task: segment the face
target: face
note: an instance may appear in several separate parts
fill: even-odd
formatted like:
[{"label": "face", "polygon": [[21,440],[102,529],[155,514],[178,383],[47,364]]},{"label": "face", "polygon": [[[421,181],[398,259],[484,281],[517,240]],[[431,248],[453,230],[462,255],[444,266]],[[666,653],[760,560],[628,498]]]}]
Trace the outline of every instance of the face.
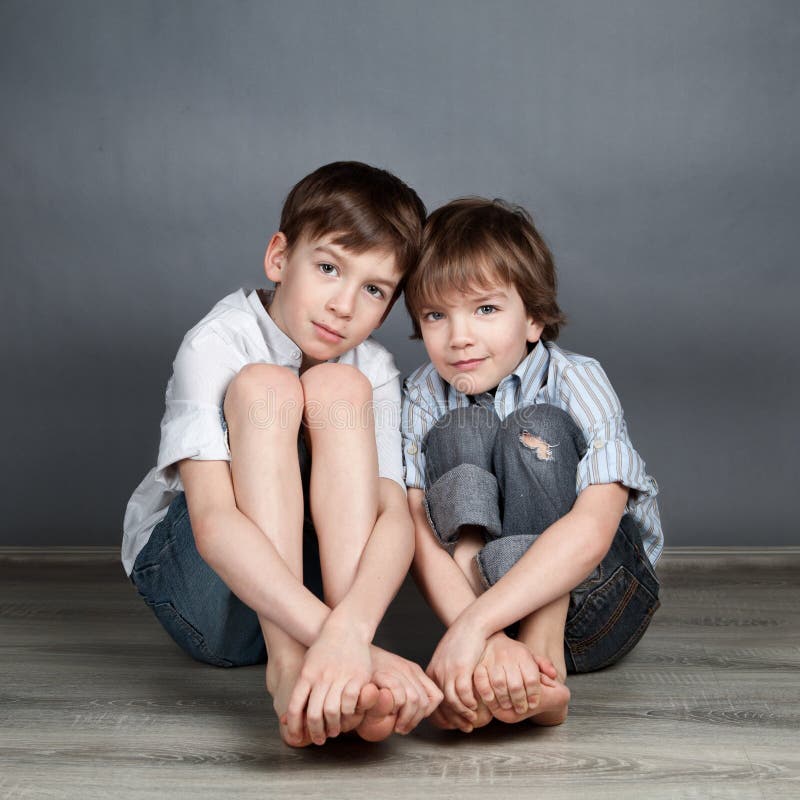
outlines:
[{"label": "face", "polygon": [[495,388],[504,377],[512,373],[528,353],[527,344],[539,341],[544,326],[534,321],[528,314],[515,286],[496,284],[469,294],[453,292],[445,296],[443,304],[422,308],[420,325],[424,343],[430,359],[443,379],[465,394],[477,394]]},{"label": "face", "polygon": [[303,237],[290,249],[283,233],[276,233],[270,242],[265,258],[265,271],[268,278],[279,284],[268,312],[276,324],[304,352],[301,370],[341,355],[364,341],[381,323],[400,279],[393,254],[374,250],[356,254],[334,243],[337,233],[314,239]]}]

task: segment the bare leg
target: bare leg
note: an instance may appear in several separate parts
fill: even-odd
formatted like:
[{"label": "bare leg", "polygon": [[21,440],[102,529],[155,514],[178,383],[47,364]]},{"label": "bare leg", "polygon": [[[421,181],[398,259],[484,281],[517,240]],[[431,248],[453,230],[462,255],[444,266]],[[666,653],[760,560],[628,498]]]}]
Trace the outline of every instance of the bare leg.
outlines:
[{"label": "bare leg", "polygon": [[[305,419],[312,455],[310,490],[311,513],[318,539],[325,600],[332,609],[342,600],[353,583],[361,556],[377,520],[379,484],[374,425],[371,406],[372,388],[367,378],[354,367],[335,364],[321,364],[306,371],[301,378],[305,402]],[[353,719],[343,721],[343,731],[356,725],[356,730],[364,738],[375,742],[392,734],[396,720],[391,692],[381,688],[376,704],[362,721]]]},{"label": "bare leg", "polygon": [[[498,710],[493,716],[502,721],[512,723],[528,718],[540,725],[558,725],[566,719],[570,694],[566,686],[566,667],[563,648],[564,630],[569,602],[569,594],[532,613],[521,621],[517,639],[526,645],[535,655],[549,658],[556,670],[558,678],[557,685],[542,684],[540,702],[533,713],[518,714],[513,710]],[[460,531],[460,536],[454,552],[454,559],[464,573],[477,595],[484,591],[475,562],[475,556],[485,543],[481,529],[464,527]],[[480,727],[488,723],[493,715],[479,697],[478,719],[471,727]],[[433,723],[446,728],[458,727],[455,723],[458,716],[451,713],[449,717],[443,713],[432,719]]]},{"label": "bare leg", "polygon": [[482,528],[475,526],[462,526],[459,530],[459,538],[453,554],[454,559],[466,577],[476,596],[482,594],[484,590],[477,567],[475,557],[485,544],[485,540]]},{"label": "bare leg", "polygon": [[567,717],[570,693],[565,684],[567,671],[564,656],[564,631],[569,602],[568,594],[534,612],[521,621],[518,637],[518,641],[523,642],[537,656],[547,657],[553,664],[557,673],[557,684],[553,687],[543,682],[540,701],[534,712],[521,715],[517,714],[513,710],[496,712],[496,716],[509,722],[516,722],[527,717],[536,724],[549,726],[561,724]]},{"label": "bare leg", "polygon": [[[224,406],[231,452],[231,473],[237,506],[270,540],[298,580],[302,580],[302,551],[303,495],[297,452],[297,437],[302,416],[303,394],[298,378],[289,369],[265,364],[252,364],[242,369],[228,387]],[[305,647],[267,618],[258,617],[268,650],[266,682],[279,718],[285,710],[305,653]],[[302,742],[289,742],[297,746],[310,743],[309,739]],[[285,728],[281,725],[281,735],[287,740]]]},{"label": "bare leg", "polygon": [[[477,567],[475,557],[485,544],[485,538],[483,529],[476,526],[462,526],[459,530],[459,537],[453,553],[453,558],[467,579],[476,596],[483,593],[484,589]],[[445,703],[441,704],[431,717],[431,723],[437,727],[445,729],[459,729],[465,732],[470,732],[475,728],[483,727],[491,721],[493,717],[491,712],[476,692],[476,698],[478,705],[476,712],[477,718],[473,721],[469,721],[464,718],[453,709],[445,707]]]},{"label": "bare leg", "polygon": [[318,536],[325,600],[330,607],[335,607],[346,594],[353,582],[361,555],[377,519],[378,501],[378,469],[373,420],[371,410],[372,389],[366,377],[355,368],[336,364],[323,364],[309,369],[301,378],[305,399],[307,431],[312,453],[310,492],[311,511],[315,529]]}]

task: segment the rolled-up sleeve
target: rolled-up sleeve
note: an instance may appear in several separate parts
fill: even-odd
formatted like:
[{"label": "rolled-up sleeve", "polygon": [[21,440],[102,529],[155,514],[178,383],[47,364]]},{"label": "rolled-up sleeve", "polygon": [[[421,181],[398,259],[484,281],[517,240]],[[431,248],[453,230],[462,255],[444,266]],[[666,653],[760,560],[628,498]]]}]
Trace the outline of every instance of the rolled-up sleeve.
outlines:
[{"label": "rolled-up sleeve", "polygon": [[570,367],[561,378],[561,399],[567,409],[582,429],[586,440],[587,449],[578,466],[575,489],[579,493],[589,485],[619,482],[634,491],[654,498],[658,491],[656,481],[647,474],[645,463],[633,446],[629,437],[621,405],[602,367],[595,360]]},{"label": "rolled-up sleeve", "polygon": [[402,448],[405,467],[405,481],[407,487],[425,489],[425,459],[422,445],[427,433],[436,421],[436,417],[423,403],[419,389],[406,383],[403,394],[401,423],[402,437]]},{"label": "rolled-up sleeve", "polygon": [[226,389],[238,370],[231,362],[230,348],[216,333],[210,331],[184,339],[173,363],[173,373],[166,390],[165,411],[161,423],[161,436],[156,469],[159,479],[167,485],[180,485],[174,465],[180,460],[188,458],[200,460],[230,460],[225,423],[222,410]]}]

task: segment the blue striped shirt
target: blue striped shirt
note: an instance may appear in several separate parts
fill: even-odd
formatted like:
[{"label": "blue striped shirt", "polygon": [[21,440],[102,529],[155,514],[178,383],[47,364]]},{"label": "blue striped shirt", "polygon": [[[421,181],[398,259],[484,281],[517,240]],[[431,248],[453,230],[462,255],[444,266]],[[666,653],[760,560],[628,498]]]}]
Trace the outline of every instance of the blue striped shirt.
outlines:
[{"label": "blue striped shirt", "polygon": [[[630,441],[620,402],[600,364],[594,359],[569,352],[550,342],[539,342],[513,373],[503,379],[490,399],[500,419],[504,419],[517,408],[535,404],[551,404],[568,412],[584,433],[588,449],[577,467],[576,490],[578,494],[589,485],[619,482],[630,489],[626,511],[635,519],[641,529],[644,546],[651,563],[655,564],[663,550],[663,537],[656,497],[658,490],[657,482],[646,473],[645,463]],[[470,405],[471,399],[444,381],[430,362],[416,370],[405,380],[401,421],[405,467],[405,480],[408,487],[424,489],[425,462],[422,446],[427,433],[437,420],[449,411]]]}]

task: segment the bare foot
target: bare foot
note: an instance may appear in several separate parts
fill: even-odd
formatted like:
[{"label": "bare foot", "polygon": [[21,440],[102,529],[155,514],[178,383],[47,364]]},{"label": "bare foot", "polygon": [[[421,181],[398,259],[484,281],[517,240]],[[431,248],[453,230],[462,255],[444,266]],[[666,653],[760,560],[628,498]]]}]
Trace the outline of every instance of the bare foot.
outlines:
[{"label": "bare foot", "polygon": [[390,736],[394,729],[398,715],[394,711],[394,701],[391,691],[385,688],[381,688],[378,693],[377,701],[365,714],[363,720],[356,726],[355,730],[362,739],[372,742],[382,741]]},{"label": "bare foot", "polygon": [[563,683],[542,675],[540,700],[536,707],[523,713],[518,713],[512,709],[500,709],[494,713],[494,718],[507,723],[516,723],[526,719],[538,725],[550,726],[561,724],[567,716],[571,690]]},{"label": "bare foot", "polygon": [[[305,725],[302,738],[298,740],[290,737],[286,723],[286,712],[291,693],[302,665],[302,660],[291,668],[279,667],[268,661],[266,676],[267,688],[273,698],[273,704],[279,720],[280,735],[286,744],[295,747],[305,747],[313,742]],[[369,715],[380,698],[380,691],[375,684],[368,683],[361,690],[355,713],[351,715],[342,715],[341,729],[343,733],[357,728],[365,722],[365,717]]]},{"label": "bare foot", "polygon": [[266,675],[266,683],[267,689],[273,699],[273,706],[279,721],[279,728],[281,737],[285,743],[293,747],[305,747],[311,744],[311,738],[306,727],[304,726],[302,738],[297,739],[290,736],[285,721],[285,717],[290,697],[302,665],[302,659],[293,664],[280,666],[272,660],[267,662]]},{"label": "bare foot", "polygon": [[438,728],[445,730],[460,730],[465,733],[471,733],[474,729],[486,726],[494,717],[480,697],[476,695],[478,704],[475,720],[468,720],[443,701],[436,709],[430,717],[431,724]]}]

